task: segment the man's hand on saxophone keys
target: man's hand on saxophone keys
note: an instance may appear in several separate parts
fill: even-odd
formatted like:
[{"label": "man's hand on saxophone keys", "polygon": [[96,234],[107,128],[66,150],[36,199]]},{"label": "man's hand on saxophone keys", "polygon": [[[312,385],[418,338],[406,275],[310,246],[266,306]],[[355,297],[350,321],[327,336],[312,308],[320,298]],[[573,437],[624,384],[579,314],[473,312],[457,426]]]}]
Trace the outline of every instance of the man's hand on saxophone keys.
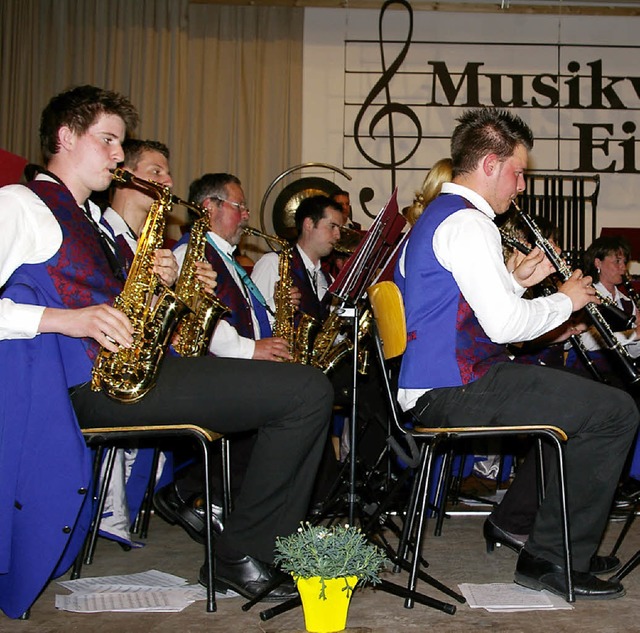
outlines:
[{"label": "man's hand on saxophone keys", "polygon": [[217,284],[217,275],[212,266],[208,261],[195,261],[196,277],[203,285],[205,292],[213,295]]},{"label": "man's hand on saxophone keys", "polygon": [[172,287],[178,277],[179,269],[177,261],[173,252],[169,249],[156,249],[154,256],[154,263],[153,272],[157,274],[163,284],[168,287]]},{"label": "man's hand on saxophone keys", "polygon": [[300,308],[301,302],[301,298],[302,296],[300,290],[295,286],[290,287],[290,301],[294,309],[297,310]]},{"label": "man's hand on saxophone keys", "polygon": [[133,342],[133,328],[128,318],[120,311],[106,304],[101,304],[75,309],[45,308],[38,329],[40,333],[54,332],[77,338],[91,337],[107,350],[115,352],[121,347],[130,347]]}]

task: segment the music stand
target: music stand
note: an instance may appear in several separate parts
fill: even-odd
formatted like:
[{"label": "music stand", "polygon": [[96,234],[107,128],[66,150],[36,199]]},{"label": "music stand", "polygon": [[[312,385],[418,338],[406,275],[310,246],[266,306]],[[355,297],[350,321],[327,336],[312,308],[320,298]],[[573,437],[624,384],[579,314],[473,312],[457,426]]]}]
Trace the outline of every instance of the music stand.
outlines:
[{"label": "music stand", "polygon": [[336,309],[343,317],[351,319],[353,336],[352,341],[353,345],[352,387],[351,413],[349,423],[350,438],[349,465],[348,521],[350,525],[355,525],[355,507],[357,500],[356,486],[357,404],[357,390],[359,303],[376,276],[388,266],[390,256],[394,251],[407,220],[398,212],[397,187],[393,192],[389,200],[376,217],[355,250],[347,260],[337,277],[327,290],[339,301]]},{"label": "music stand", "polygon": [[[377,281],[389,277],[402,243],[401,234],[407,220],[398,212],[397,187],[353,253],[345,263],[337,278],[327,290],[339,300],[337,308],[344,317],[352,319],[353,329],[353,347],[352,400],[351,404],[349,465],[350,469],[348,501],[349,509],[349,524],[354,526],[356,497],[357,398],[358,330],[359,321],[358,304],[364,297],[368,287]],[[455,606],[408,589],[382,579],[377,588],[388,593],[413,600],[418,603],[452,614],[457,610]],[[263,622],[300,605],[300,598],[296,597],[259,613]],[[268,594],[278,583],[267,587],[257,596],[243,605],[241,610],[246,611]],[[428,576],[427,582],[459,601],[464,602],[463,598]]]}]

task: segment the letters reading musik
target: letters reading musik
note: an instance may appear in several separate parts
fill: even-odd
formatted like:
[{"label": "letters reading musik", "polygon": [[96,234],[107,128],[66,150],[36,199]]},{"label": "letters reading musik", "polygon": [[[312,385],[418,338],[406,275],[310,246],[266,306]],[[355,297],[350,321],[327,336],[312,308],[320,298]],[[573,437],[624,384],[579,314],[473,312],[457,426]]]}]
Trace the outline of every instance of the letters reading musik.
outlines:
[{"label": "letters reading musik", "polygon": [[[462,72],[451,73],[445,61],[427,61],[432,68],[433,81],[429,106],[441,105],[471,107],[489,106],[506,107],[556,108],[598,110],[624,110],[640,108],[640,76],[606,76],[603,71],[603,61],[599,59],[586,63],[588,71],[576,61],[570,61],[566,67],[569,74],[567,78],[549,73],[529,74],[479,72],[484,62],[467,62]],[[440,101],[436,95],[439,87],[445,101]],[[488,92],[489,101],[482,96]]]},{"label": "letters reading musik", "polygon": [[[530,75],[511,73],[507,74],[480,72],[485,65],[481,62],[466,62],[463,72],[452,74],[445,61],[429,61],[433,77],[429,106],[453,106],[472,107],[489,106],[510,108],[527,107],[546,109],[616,111],[638,110],[640,106],[640,76],[605,76],[602,59],[597,59],[582,65],[576,61],[569,61],[565,68],[569,74],[566,78],[549,73]],[[621,122],[576,122],[572,124],[578,135],[579,149],[578,153],[579,161],[574,171],[586,173],[640,173],[636,163],[636,124],[632,119]],[[445,98],[439,101],[440,94]]]}]

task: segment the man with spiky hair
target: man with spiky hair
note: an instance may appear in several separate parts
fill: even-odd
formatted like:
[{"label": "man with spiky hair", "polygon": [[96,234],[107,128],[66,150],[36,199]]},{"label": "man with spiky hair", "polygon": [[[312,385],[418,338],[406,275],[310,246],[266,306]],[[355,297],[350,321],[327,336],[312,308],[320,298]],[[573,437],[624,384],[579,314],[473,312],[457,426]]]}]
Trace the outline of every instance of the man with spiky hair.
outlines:
[{"label": "man with spiky hair", "polygon": [[[525,187],[524,173],[533,143],[532,131],[519,117],[502,110],[482,109],[464,112],[451,139],[453,178],[417,220],[397,264],[395,275],[406,305],[408,341],[400,372],[398,400],[405,411],[411,410],[423,426],[486,426],[553,424],[563,429],[569,438],[566,447],[568,498],[576,598],[616,598],[625,594],[620,582],[600,580],[593,574],[609,572],[619,564],[616,558],[596,556],[620,473],[638,425],[638,409],[629,394],[550,367],[510,363],[505,343],[531,340],[565,322],[571,314],[595,299],[591,279],[576,270],[554,295],[528,300],[523,298],[524,291],[555,271],[541,249],[535,247],[511,274],[504,265],[499,231],[492,219],[505,212]],[[530,588],[564,594],[564,561],[557,473],[553,473],[529,537],[518,557],[515,581]]]}]

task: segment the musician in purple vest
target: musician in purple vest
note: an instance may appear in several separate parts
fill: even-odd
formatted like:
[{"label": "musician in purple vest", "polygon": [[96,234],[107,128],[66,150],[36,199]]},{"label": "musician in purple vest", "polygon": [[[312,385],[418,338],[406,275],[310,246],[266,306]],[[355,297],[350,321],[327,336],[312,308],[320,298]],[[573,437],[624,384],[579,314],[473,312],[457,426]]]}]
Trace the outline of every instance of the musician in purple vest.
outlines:
[{"label": "musician in purple vest", "polygon": [[[402,291],[406,307],[408,342],[400,373],[398,399],[403,409],[412,412],[424,426],[519,425],[553,424],[563,428],[569,438],[566,448],[568,498],[576,596],[580,598],[616,598],[625,594],[620,582],[599,579],[593,572],[607,572],[619,563],[615,557],[596,556],[620,473],[638,425],[638,410],[629,394],[556,369],[509,362],[504,344],[535,338],[566,321],[572,313],[595,299],[591,279],[576,270],[555,295],[529,300],[523,298],[524,291],[553,272],[552,265],[536,247],[510,275],[503,262],[500,234],[492,219],[505,212],[525,186],[524,173],[533,141],[531,130],[519,117],[502,110],[480,109],[463,113],[450,141],[454,181],[444,184],[440,195],[427,208],[416,223],[396,267],[395,278]],[[527,543],[519,555],[515,575],[517,584],[564,593],[563,549],[558,488],[552,474]]]},{"label": "musician in purple vest", "polygon": [[[222,173],[208,173],[192,182],[189,192],[189,201],[205,207],[209,214],[210,225],[205,252],[205,257],[217,274],[216,294],[223,303],[229,307],[230,311],[217,326],[208,349],[215,356],[275,361],[291,359],[285,339],[272,336],[265,299],[257,292],[249,277],[235,259],[234,254],[249,220],[249,212],[240,180],[234,175]],[[180,265],[184,259],[188,232],[173,249]]]},{"label": "musician in purple vest", "polygon": [[[209,356],[244,359],[278,361],[291,358],[285,339],[272,336],[266,301],[252,283],[248,275],[235,259],[236,248],[248,223],[249,213],[240,180],[231,174],[221,173],[207,173],[192,182],[188,196],[189,201],[205,207],[209,214],[210,230],[207,235],[205,257],[217,276],[216,295],[231,310],[218,322],[209,346]],[[177,471],[175,483],[159,490],[154,497],[154,506],[162,517],[183,527],[194,540],[204,543],[205,533],[201,463],[190,450],[184,457],[192,464]],[[231,466],[231,494],[235,497],[246,473],[256,437],[254,431],[230,434]],[[215,532],[220,534],[224,528],[222,520],[222,483],[218,478],[215,482],[213,511]],[[173,249],[179,265],[183,263],[190,235],[187,231]],[[220,468],[214,468],[214,479],[221,472]]]},{"label": "musician in purple vest", "polygon": [[[153,458],[153,449],[118,449],[105,506],[100,525],[100,535],[131,543],[130,526],[139,509],[150,474]],[[148,194],[131,183],[113,183],[110,189],[110,205],[103,211],[101,224],[107,224],[113,234],[126,269],[130,268],[137,246],[138,237],[141,233],[153,200]],[[124,160],[121,166],[139,178],[154,181],[169,187],[173,186],[169,165],[169,150],[165,144],[155,141],[128,138],[123,143]],[[159,252],[163,265],[158,267],[158,272],[166,286],[172,286],[177,278],[178,268],[177,263],[169,248]]]},{"label": "musician in purple vest", "polygon": [[294,532],[306,512],[332,402],[332,387],[318,370],[284,363],[251,363],[237,359],[164,357],[154,389],[136,404],[123,404],[90,389],[92,365],[100,346],[112,351],[132,345],[134,331],[127,317],[110,305],[123,288],[123,271],[109,244],[104,244],[97,207],[88,201],[91,192],[108,188],[112,171],[123,158],[122,142],[137,122],[137,113],[126,97],[91,86],[79,86],[53,97],[43,112],[39,131],[47,171],[28,186],[12,185],[0,189],[0,390],[0,606],[10,617],[18,617],[32,604],[49,580],[66,571],[82,545],[90,517],[91,459],[79,429],[84,426],[194,423],[221,432],[258,429],[256,445],[243,485],[216,548],[216,588],[231,588],[251,598],[276,577],[285,583],[269,595],[272,600],[296,595],[292,582],[272,565],[275,537]]}]

